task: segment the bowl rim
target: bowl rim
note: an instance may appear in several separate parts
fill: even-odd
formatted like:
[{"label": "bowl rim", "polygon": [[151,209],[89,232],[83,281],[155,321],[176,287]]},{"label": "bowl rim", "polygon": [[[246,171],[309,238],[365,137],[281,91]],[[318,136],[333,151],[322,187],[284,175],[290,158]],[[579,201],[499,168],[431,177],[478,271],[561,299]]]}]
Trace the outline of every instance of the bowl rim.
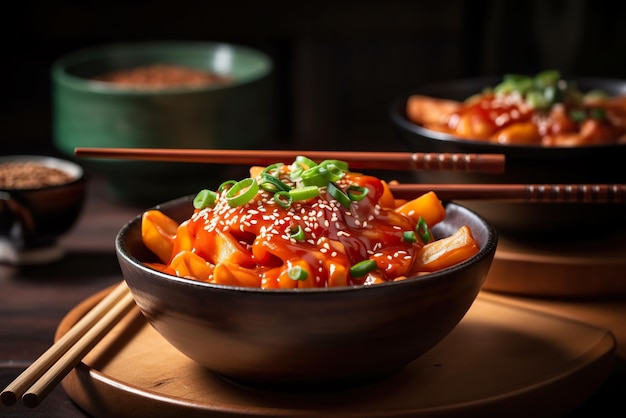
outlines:
[{"label": "bowl rim", "polygon": [[[491,254],[495,254],[498,241],[498,233],[494,226],[478,213],[456,202],[449,201],[444,203],[447,211],[449,205],[462,209],[478,219],[487,232],[487,239],[479,252],[467,260],[445,269],[423,275],[409,277],[404,280],[388,282],[370,286],[350,286],[315,288],[265,289],[253,287],[233,286],[197,281],[167,274],[151,268],[147,266],[128,252],[125,247],[124,240],[131,227],[141,221],[142,212],[126,223],[118,232],[115,239],[115,249],[117,256],[137,268],[161,280],[175,282],[179,284],[193,287],[211,289],[228,292],[255,294],[290,295],[318,295],[327,293],[362,292],[374,291],[378,289],[405,285],[409,282],[421,282],[437,280],[453,271],[459,270],[482,261]],[[188,195],[154,206],[153,209],[165,209],[193,199],[194,195]]]},{"label": "bowl rim", "polygon": [[29,188],[6,188],[0,187],[0,191],[11,192],[24,192],[44,190],[50,190],[57,189],[73,185],[85,181],[86,173],[82,166],[73,161],[53,156],[29,154],[18,154],[12,155],[0,156],[0,164],[16,162],[34,162],[45,166],[59,169],[72,176],[72,180],[64,183],[56,184],[43,187]]},{"label": "bowl rim", "polygon": [[[66,87],[92,93],[117,95],[140,96],[168,95],[185,93],[218,91],[248,84],[266,78],[272,73],[274,66],[272,58],[264,52],[258,49],[240,44],[224,42],[188,41],[136,41],[132,42],[119,42],[80,48],[59,57],[51,65],[51,76],[54,82]],[[97,59],[101,59],[107,56],[141,54],[166,50],[174,50],[185,51],[186,54],[201,53],[205,54],[211,51],[219,50],[221,48],[234,52],[246,54],[258,62],[259,68],[255,72],[244,77],[237,77],[224,84],[218,83],[196,86],[179,86],[154,89],[136,89],[117,86],[108,83],[81,77],[72,74],[67,71],[67,67]]]},{"label": "bowl rim", "polygon": [[[502,80],[502,76],[483,76],[485,77],[460,78],[423,84],[393,99],[389,108],[389,114],[392,121],[395,125],[410,133],[418,135],[424,139],[435,141],[466,144],[470,146],[479,147],[489,152],[502,153],[506,150],[513,152],[534,151],[540,150],[548,154],[556,153],[560,154],[565,153],[579,154],[592,150],[623,149],[626,145],[618,143],[608,144],[595,144],[572,147],[564,146],[552,146],[548,147],[536,144],[526,145],[510,145],[494,143],[472,139],[461,138],[454,135],[428,129],[409,120],[404,109],[405,104],[410,96],[414,94],[432,95],[429,91],[435,90],[459,88],[464,85],[491,86]],[[607,85],[619,85],[626,95],[626,80],[611,78],[593,77],[570,75],[563,75],[563,78],[579,83]]]}]

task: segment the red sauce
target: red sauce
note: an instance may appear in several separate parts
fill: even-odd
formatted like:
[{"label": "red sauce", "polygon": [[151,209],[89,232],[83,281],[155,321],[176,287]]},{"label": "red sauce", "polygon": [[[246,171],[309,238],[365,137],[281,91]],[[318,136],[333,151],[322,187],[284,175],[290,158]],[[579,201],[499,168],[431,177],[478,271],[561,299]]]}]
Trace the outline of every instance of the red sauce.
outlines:
[{"label": "red sauce", "polygon": [[[349,271],[351,266],[363,260],[372,259],[376,261],[378,268],[374,273],[360,277],[353,277],[348,274],[346,285],[359,285],[376,278],[386,281],[408,274],[415,260],[415,253],[424,244],[420,242],[406,242],[403,237],[404,231],[414,231],[417,226],[414,219],[377,205],[384,189],[381,180],[376,177],[349,173],[336,184],[345,191],[350,184],[367,188],[368,193],[361,201],[351,203],[350,208],[344,207],[323,188],[319,196],[305,201],[295,202],[287,210],[275,203],[272,193],[261,191],[245,205],[232,208],[220,198],[214,207],[196,211],[187,225],[190,236],[194,237],[193,251],[209,262],[217,263],[214,234],[224,233],[236,238],[236,263],[248,268],[257,270],[263,275],[264,287],[280,287],[280,278],[286,264],[305,261],[312,276],[308,283],[302,283],[303,287],[330,287],[334,272],[342,268]],[[301,227],[305,234],[305,240],[290,239],[290,232]]]},{"label": "red sauce", "polygon": [[520,96],[511,94],[512,95],[499,96],[489,93],[485,93],[475,101],[462,107],[459,111],[454,114],[451,119],[450,128],[455,129],[457,128],[458,121],[465,117],[469,117],[472,121],[474,126],[480,125],[485,129],[481,133],[483,138],[487,138],[494,133],[503,128],[516,123],[530,121],[536,113],[526,105]]}]

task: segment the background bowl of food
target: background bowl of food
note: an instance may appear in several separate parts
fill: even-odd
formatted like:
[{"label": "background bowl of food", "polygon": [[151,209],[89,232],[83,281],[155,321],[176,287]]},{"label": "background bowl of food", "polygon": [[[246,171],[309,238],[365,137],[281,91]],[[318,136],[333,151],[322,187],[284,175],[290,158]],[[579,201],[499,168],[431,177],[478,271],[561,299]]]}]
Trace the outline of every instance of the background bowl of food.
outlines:
[{"label": "background bowl of food", "polygon": [[[260,148],[271,138],[273,127],[273,99],[271,80],[273,61],[265,53],[245,46],[222,43],[181,41],[155,41],[96,46],[72,52],[58,59],[51,68],[53,95],[53,142],[62,153],[72,156],[76,147],[139,148]],[[228,167],[164,162],[93,159],[84,161],[85,169],[106,175],[112,196],[124,201],[154,204],[211,185],[212,180],[227,174]]]},{"label": "background bowl of food", "polygon": [[[532,185],[552,184],[575,185],[625,183],[626,171],[619,167],[626,156],[626,82],[622,80],[562,76],[558,71],[546,71],[533,75],[510,75],[443,82],[424,86],[401,96],[392,105],[390,111],[391,120],[399,141],[410,150],[417,152],[490,153],[505,154],[507,170],[502,174],[484,174],[460,172],[416,173],[417,180],[426,183],[492,183]],[[463,200],[463,204],[485,216],[500,232],[516,238],[545,239],[573,239],[586,237],[579,231],[592,224],[594,231],[613,231],[624,228],[623,205],[611,203],[553,203],[549,195],[544,202],[475,201]]]},{"label": "background bowl of food", "polygon": [[86,193],[86,180],[82,167],[74,162],[51,156],[33,155],[0,156],[0,261],[15,264],[31,264],[49,262],[57,259],[63,255],[62,250],[56,246],[57,239],[73,227],[81,213]]},{"label": "background bowl of food", "polygon": [[[402,368],[438,343],[457,325],[475,300],[491,264],[497,243],[496,231],[479,215],[455,203],[444,204],[431,192],[407,201],[395,200],[384,182],[373,176],[347,174],[332,161],[326,166],[322,161],[293,176],[302,166],[288,162],[250,170],[250,177],[236,182],[224,182],[217,191],[205,190],[158,205],[139,214],[121,229],[116,240],[116,251],[126,281],[138,305],[152,326],[182,353],[229,380],[268,389],[321,390],[344,388],[388,375]],[[329,181],[327,175],[342,178]]]}]

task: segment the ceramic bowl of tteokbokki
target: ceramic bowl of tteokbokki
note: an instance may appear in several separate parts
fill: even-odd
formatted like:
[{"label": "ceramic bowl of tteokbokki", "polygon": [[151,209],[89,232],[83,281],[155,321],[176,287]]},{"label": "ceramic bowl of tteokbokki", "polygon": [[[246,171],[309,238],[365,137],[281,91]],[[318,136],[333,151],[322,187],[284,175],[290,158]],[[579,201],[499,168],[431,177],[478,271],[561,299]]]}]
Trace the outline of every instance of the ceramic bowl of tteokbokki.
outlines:
[{"label": "ceramic bowl of tteokbokki", "polygon": [[[390,117],[398,140],[408,149],[419,152],[484,153],[503,154],[507,160],[504,174],[492,174],[457,172],[416,172],[416,180],[425,183],[498,183],[532,185],[552,184],[573,185],[617,184],[626,182],[626,171],[618,169],[626,157],[626,80],[570,76],[555,70],[546,70],[531,74],[507,74],[500,76],[445,81],[423,85],[397,98],[390,107]],[[610,204],[563,204],[550,202],[484,202],[463,200],[459,203],[480,213],[502,233],[512,236],[545,240],[559,238],[576,239],[581,223],[592,218],[597,230],[614,231],[625,224],[622,220],[623,206]]]},{"label": "ceramic bowl of tteokbokki", "polygon": [[433,191],[402,200],[394,196],[393,183],[368,174],[352,172],[348,164],[339,160],[313,161],[303,155],[292,161],[281,161],[265,166],[250,166],[249,178],[226,180],[215,190],[206,189],[147,209],[122,227],[116,239],[116,251],[123,275],[138,306],[151,325],[174,347],[209,370],[239,384],[282,389],[326,390],[379,379],[398,371],[440,342],[462,319],[475,300],[493,260],[498,239],[496,231],[481,216],[458,204],[442,202]]}]

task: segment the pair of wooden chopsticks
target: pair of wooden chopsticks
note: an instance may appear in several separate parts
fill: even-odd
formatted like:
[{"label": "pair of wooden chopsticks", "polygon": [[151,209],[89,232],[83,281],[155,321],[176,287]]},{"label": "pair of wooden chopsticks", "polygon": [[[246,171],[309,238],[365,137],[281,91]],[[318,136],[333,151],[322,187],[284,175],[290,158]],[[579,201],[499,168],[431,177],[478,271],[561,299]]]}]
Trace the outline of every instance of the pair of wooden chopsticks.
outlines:
[{"label": "pair of wooden chopsticks", "polygon": [[534,203],[586,203],[622,204],[626,203],[626,184],[391,184],[390,188],[395,198],[400,199],[412,199],[422,194],[432,191],[436,193],[439,199],[446,201],[451,200],[492,200]]},{"label": "pair of wooden chopsticks", "polygon": [[[292,161],[298,156],[302,155],[318,162],[327,159],[338,159],[348,162],[351,168],[358,169],[409,170],[447,170],[471,172],[500,173],[505,172],[505,157],[501,154],[410,153],[394,152],[305,151],[263,150],[183,149],[125,148],[80,148],[75,148],[75,155],[80,157],[202,163],[258,165],[267,165],[282,161]],[[443,200],[496,200],[556,203],[626,203],[626,185],[622,184],[398,184],[390,186],[395,197],[399,199],[410,199],[432,190]]]},{"label": "pair of wooden chopsticks", "polygon": [[388,152],[317,151],[313,150],[237,150],[215,149],[170,149],[148,148],[99,148],[79,147],[74,150],[76,156],[81,157],[125,159],[155,161],[225,164],[256,165],[264,166],[282,161],[292,161],[298,156],[305,156],[317,162],[328,159],[335,159],[345,161],[354,169],[406,170],[447,170],[492,173],[502,173],[505,169],[505,156],[501,154],[420,153]]},{"label": "pair of wooden chopsticks", "polygon": [[25,405],[32,408],[37,406],[49,393],[113,327],[117,323],[126,315],[135,304],[126,283],[122,282],[118,285],[83,317],[65,334],[2,391],[0,395],[0,401],[7,406],[15,405],[20,397]]}]

